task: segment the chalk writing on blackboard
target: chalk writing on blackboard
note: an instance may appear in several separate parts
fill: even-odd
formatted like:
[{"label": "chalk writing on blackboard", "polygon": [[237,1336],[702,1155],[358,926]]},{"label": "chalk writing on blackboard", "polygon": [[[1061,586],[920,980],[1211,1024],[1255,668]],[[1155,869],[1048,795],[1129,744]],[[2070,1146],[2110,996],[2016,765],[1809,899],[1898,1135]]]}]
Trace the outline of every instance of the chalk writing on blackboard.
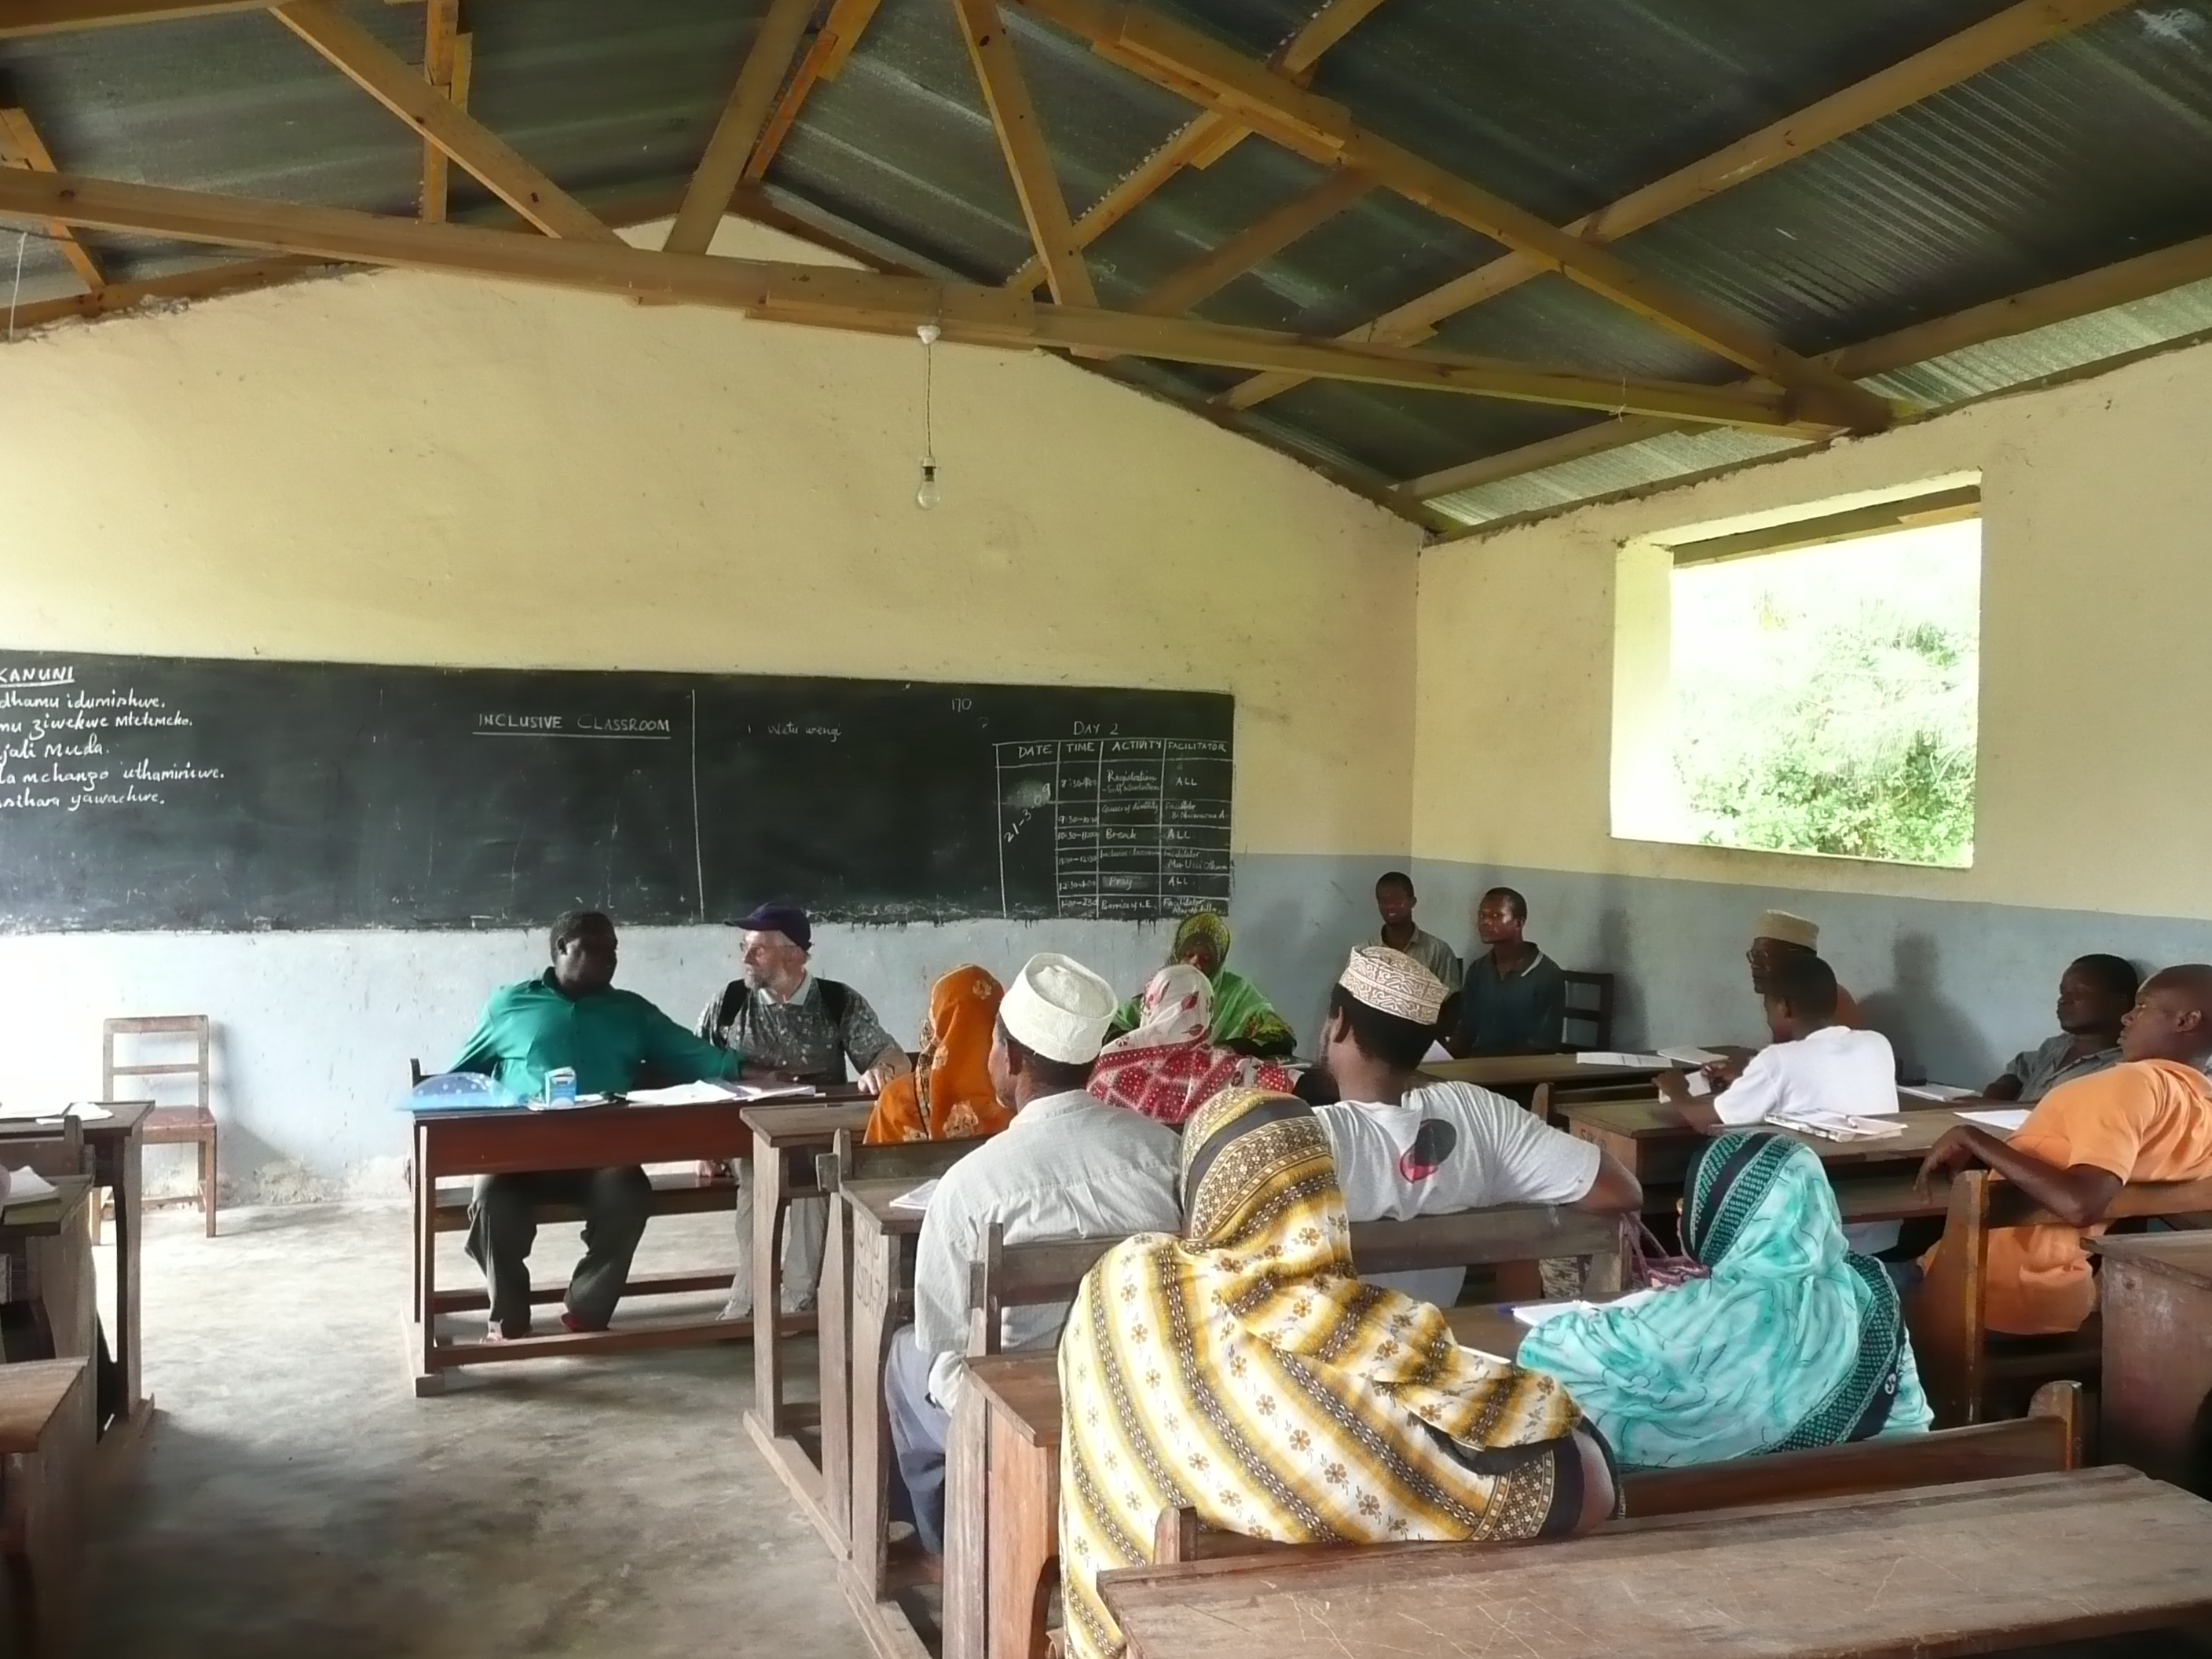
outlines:
[{"label": "chalk writing on blackboard", "polygon": [[[1009,886],[1005,850],[1038,823],[1052,834],[1052,914],[1074,920],[1151,920],[1227,908],[1232,884],[1230,818],[1233,760],[1226,741],[1113,736],[997,743],[1002,890]],[[1010,915],[1021,908],[1008,890],[1002,897]]]}]

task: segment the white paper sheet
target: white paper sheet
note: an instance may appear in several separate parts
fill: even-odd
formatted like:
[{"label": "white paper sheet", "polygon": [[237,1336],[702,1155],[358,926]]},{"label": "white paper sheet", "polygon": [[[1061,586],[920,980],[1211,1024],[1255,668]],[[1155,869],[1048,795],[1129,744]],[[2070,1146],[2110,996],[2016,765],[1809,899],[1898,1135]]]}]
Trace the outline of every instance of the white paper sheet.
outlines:
[{"label": "white paper sheet", "polygon": [[2031,1108],[1996,1109],[1959,1111],[1954,1115],[1960,1118],[1990,1128],[1999,1130],[2008,1133],[2020,1128],[2030,1115]]},{"label": "white paper sheet", "polygon": [[33,1204],[54,1196],[57,1189],[36,1171],[27,1169],[9,1170],[7,1200],[2,1209],[11,1209],[19,1205]]},{"label": "white paper sheet", "polygon": [[1578,1299],[1519,1305],[1510,1309],[1515,1319],[1524,1325],[1534,1328],[1564,1314],[1592,1310],[1599,1308],[1615,1309],[1633,1306],[1651,1297],[1656,1292],[1645,1290],[1601,1303]]},{"label": "white paper sheet", "polygon": [[933,1177],[890,1200],[890,1208],[925,1214],[939,1182]]},{"label": "white paper sheet", "polygon": [[1660,1054],[1619,1051],[1586,1051],[1576,1054],[1573,1057],[1577,1064],[1600,1066],[1664,1069],[1669,1062]]},{"label": "white paper sheet", "polygon": [[714,1081],[698,1081],[656,1089],[631,1090],[627,1096],[631,1103],[641,1105],[678,1105],[724,1103],[735,1103],[740,1097],[731,1085]]},{"label": "white paper sheet", "polygon": [[1899,1093],[1940,1103],[1975,1098],[1978,1091],[1972,1089],[1939,1084],[1923,1084],[1916,1085],[1900,1085]]},{"label": "white paper sheet", "polygon": [[1662,1048],[1657,1052],[1661,1058],[1686,1066],[1700,1066],[1723,1060],[1727,1056],[1694,1046]]},{"label": "white paper sheet", "polygon": [[73,1103],[66,1109],[68,1115],[77,1117],[81,1121],[89,1122],[112,1120],[114,1115],[108,1108],[94,1103]]},{"label": "white paper sheet", "polygon": [[1450,1060],[1452,1057],[1440,1042],[1432,1042],[1423,1057],[1423,1063]]},{"label": "white paper sheet", "polygon": [[1802,1134],[1839,1142],[1898,1138],[1905,1133],[1906,1126],[1902,1117],[1770,1112],[1764,1121],[1769,1124]]}]

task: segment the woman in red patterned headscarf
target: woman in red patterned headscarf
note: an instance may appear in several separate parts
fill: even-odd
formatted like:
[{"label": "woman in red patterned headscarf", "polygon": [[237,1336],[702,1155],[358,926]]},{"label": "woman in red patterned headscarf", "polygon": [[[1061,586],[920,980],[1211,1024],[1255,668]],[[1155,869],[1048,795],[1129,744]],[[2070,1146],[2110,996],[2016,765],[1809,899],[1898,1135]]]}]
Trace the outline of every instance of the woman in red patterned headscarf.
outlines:
[{"label": "woman in red patterned headscarf", "polygon": [[1095,1066],[1088,1090],[1094,1097],[1177,1127],[1199,1107],[1226,1088],[1243,1086],[1288,1093],[1293,1084],[1290,1074],[1276,1061],[1255,1060],[1209,1042],[1214,988],[1197,967],[1176,963],[1155,975],[1140,999],[1140,1020],[1134,1030],[1104,1047]]}]

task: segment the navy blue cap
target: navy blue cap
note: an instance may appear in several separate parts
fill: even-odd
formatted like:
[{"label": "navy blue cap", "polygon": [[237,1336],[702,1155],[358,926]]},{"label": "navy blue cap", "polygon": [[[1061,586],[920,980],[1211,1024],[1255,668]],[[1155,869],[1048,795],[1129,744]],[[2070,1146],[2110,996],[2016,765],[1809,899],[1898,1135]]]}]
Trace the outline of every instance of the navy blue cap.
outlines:
[{"label": "navy blue cap", "polygon": [[811,926],[805,910],[796,906],[764,902],[737,922],[737,927],[746,931],[780,933],[802,949],[811,949]]}]

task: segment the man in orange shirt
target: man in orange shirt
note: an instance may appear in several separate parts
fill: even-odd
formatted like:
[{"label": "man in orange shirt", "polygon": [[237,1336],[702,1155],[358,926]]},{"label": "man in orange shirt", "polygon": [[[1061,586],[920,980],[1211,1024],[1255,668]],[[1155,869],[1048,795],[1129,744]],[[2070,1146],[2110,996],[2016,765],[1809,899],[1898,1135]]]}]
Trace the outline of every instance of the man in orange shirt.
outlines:
[{"label": "man in orange shirt", "polygon": [[1990,1330],[2026,1336],[2076,1331],[2094,1308],[2096,1291],[2081,1238],[2105,1231],[2099,1220],[2123,1187],[2131,1182],[2186,1180],[2212,1176],[2212,1083],[2202,1068],[2212,1054],[2212,964],[2187,964],[2165,969],[2144,983],[2121,1029],[2122,1063],[2053,1089],[2008,1141],[1971,1124],[1952,1128],[1932,1148],[1918,1176],[1923,1193],[1934,1175],[1981,1164],[2012,1182],[2069,1224],[1995,1230],[1988,1239],[1985,1319]]}]

